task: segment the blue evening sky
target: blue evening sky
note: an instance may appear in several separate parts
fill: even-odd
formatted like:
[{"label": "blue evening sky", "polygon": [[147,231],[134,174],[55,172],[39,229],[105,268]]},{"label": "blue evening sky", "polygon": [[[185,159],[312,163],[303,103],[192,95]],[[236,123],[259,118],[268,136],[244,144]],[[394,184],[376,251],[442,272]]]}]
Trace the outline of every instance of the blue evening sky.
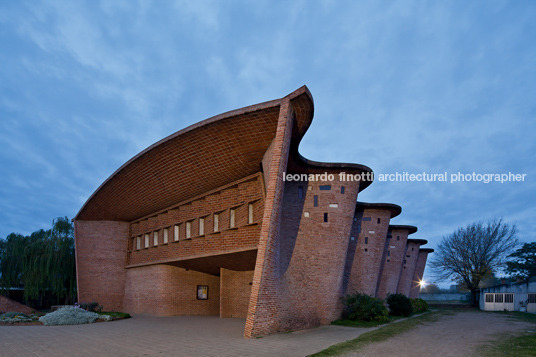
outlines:
[{"label": "blue evening sky", "polygon": [[27,233],[50,226],[54,216],[74,216],[91,193],[124,162],[156,141],[191,124],[226,111],[281,97],[306,83],[315,99],[315,118],[299,149],[310,160],[362,163],[372,168],[377,174],[398,172],[421,173],[526,173],[525,182],[490,183],[398,182],[375,182],[358,196],[361,201],[398,203],[404,210],[391,224],[410,224],[420,227],[414,238],[426,238],[434,248],[443,236],[470,222],[498,218],[517,224],[522,241],[535,241],[536,155],[536,2],[532,1],[193,1],[3,1],[0,9],[0,238],[12,232]]}]

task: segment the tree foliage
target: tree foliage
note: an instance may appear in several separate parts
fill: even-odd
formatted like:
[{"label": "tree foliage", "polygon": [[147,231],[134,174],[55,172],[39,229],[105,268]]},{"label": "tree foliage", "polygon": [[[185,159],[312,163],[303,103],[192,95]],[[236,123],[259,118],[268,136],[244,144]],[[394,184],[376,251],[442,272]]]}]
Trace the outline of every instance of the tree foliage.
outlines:
[{"label": "tree foliage", "polygon": [[431,261],[430,265],[440,280],[450,279],[463,282],[473,295],[473,303],[476,290],[483,279],[491,274],[504,267],[507,256],[519,245],[516,235],[516,226],[507,224],[500,220],[493,220],[486,223],[478,222],[470,224],[465,227],[460,228],[450,235],[443,238]]},{"label": "tree foliage", "polygon": [[526,281],[530,278],[536,275],[536,241],[531,243],[526,243],[520,248],[507,257],[511,260],[506,263],[507,265],[506,271],[511,277],[522,281]]},{"label": "tree foliage", "polygon": [[25,301],[42,299],[46,293],[55,297],[58,302],[72,302],[75,296],[76,290],[75,258],[74,245],[74,228],[67,217],[54,219],[52,228],[48,230],[39,230],[28,236],[12,233],[0,244],[0,288],[4,290],[20,287],[24,289],[24,297]]}]

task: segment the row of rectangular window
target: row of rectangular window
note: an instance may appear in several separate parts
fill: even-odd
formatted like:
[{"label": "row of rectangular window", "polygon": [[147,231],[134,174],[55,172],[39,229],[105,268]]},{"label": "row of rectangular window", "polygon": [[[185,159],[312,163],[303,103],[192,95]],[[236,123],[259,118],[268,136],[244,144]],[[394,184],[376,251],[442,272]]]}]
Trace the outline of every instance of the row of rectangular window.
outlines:
[{"label": "row of rectangular window", "polygon": [[[236,208],[229,210],[229,228],[231,229],[236,228]],[[219,222],[220,214],[216,212],[213,216],[213,232],[216,233],[220,231]],[[248,206],[248,224],[254,224],[254,206],[250,203]],[[185,238],[188,239],[192,237],[192,221],[187,221],[185,229]],[[202,237],[205,233],[205,218],[199,218],[199,224],[198,235]],[[179,230],[180,224],[175,224],[173,234],[174,241],[179,241]],[[163,229],[163,244],[167,244],[169,237],[169,227]],[[159,239],[159,231],[153,231],[153,246],[157,246]],[[144,248],[148,248],[150,240],[150,233],[143,234],[144,240]],[[136,251],[141,249],[142,236],[136,236]]]},{"label": "row of rectangular window", "polygon": [[488,303],[494,303],[492,302],[499,303],[513,303],[514,301],[514,294],[512,293],[486,293],[485,296],[485,302]]}]

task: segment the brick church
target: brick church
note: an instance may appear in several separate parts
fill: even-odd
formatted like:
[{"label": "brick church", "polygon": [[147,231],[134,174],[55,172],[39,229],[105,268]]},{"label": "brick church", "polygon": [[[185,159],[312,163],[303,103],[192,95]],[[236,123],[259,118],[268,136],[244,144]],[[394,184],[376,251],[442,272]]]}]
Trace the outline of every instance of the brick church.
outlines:
[{"label": "brick church", "polygon": [[[152,145],[125,163],[94,192],[74,218],[79,302],[98,301],[106,310],[159,315],[212,315],[245,318],[244,336],[249,338],[277,332],[307,328],[329,323],[339,317],[342,310],[340,297],[357,290],[383,299],[389,293],[402,293],[411,297],[417,297],[427,257],[432,250],[420,247],[427,241],[407,237],[418,230],[413,226],[390,224],[390,220],[401,213],[401,208],[393,204],[357,202],[358,193],[370,184],[372,180],[341,180],[348,177],[370,177],[371,169],[359,164],[314,162],[300,155],[297,148],[313,119],[313,98],[305,86],[282,98],[217,115],[175,133]],[[285,175],[302,178],[297,180],[283,180]]]}]

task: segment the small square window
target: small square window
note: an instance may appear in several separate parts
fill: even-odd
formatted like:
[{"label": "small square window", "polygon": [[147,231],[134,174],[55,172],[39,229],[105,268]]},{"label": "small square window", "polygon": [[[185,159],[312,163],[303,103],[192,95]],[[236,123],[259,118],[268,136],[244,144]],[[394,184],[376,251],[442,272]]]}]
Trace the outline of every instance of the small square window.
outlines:
[{"label": "small square window", "polygon": [[309,212],[304,212],[304,217],[308,218],[310,216]]},{"label": "small square window", "polygon": [[368,251],[365,247],[364,251],[367,252]]}]

